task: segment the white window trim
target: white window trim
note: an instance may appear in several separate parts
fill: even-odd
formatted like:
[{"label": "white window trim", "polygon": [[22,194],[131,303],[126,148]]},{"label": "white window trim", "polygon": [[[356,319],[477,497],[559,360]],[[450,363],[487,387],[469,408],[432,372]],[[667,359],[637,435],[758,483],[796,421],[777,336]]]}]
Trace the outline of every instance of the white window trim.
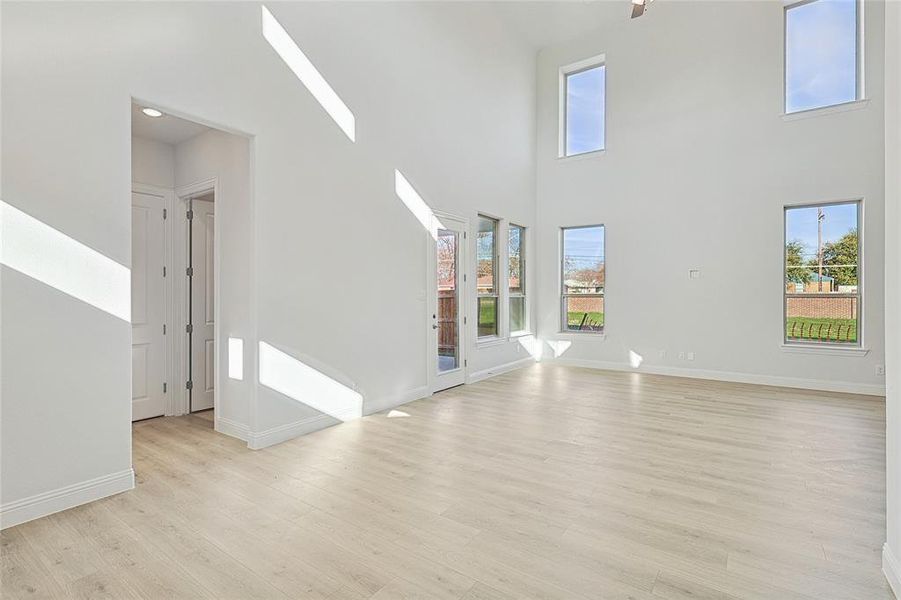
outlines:
[{"label": "white window trim", "polygon": [[783,73],[782,116],[784,120],[795,120],[791,117],[806,118],[867,107],[868,99],[865,93],[865,30],[864,25],[865,19],[864,4],[863,0],[856,0],[856,96],[854,100],[789,112],[787,108],[787,81],[788,77],[787,64],[787,25],[788,11],[793,8],[821,0],[783,0],[783,36],[782,69]]},{"label": "white window trim", "polygon": [[[585,225],[565,226],[560,227],[559,234],[560,238],[558,246],[560,254],[558,272],[559,308],[560,312],[558,323],[559,330],[556,335],[563,336],[567,335],[596,337],[606,339],[607,323],[606,278],[606,242],[607,236],[606,225],[601,223]],[[602,252],[604,258],[605,276],[604,294],[592,294],[568,295],[564,293],[564,262],[565,258],[564,245],[564,234],[565,230],[592,228],[593,227],[602,227],[604,232]],[[604,299],[604,324],[600,331],[577,330],[567,329],[565,324],[567,323],[566,298],[571,296],[592,297],[599,297]]]},{"label": "white window trim", "polygon": [[606,105],[606,67],[605,72],[604,113],[604,132],[603,147],[599,149],[570,155],[566,155],[566,108],[567,76],[582,71],[601,66],[606,66],[606,54],[601,54],[559,67],[558,82],[558,159],[563,160],[601,155],[606,151],[607,143],[607,138],[606,118],[607,114]]},{"label": "white window trim", "polygon": [[[529,227],[510,222],[506,226],[507,244],[507,250],[509,254],[509,237],[511,228],[516,227],[521,229],[520,240],[520,285],[521,293],[510,293],[508,254],[505,264],[506,281],[508,313],[508,337],[513,338],[531,334],[531,324],[529,308],[528,287],[529,283],[527,275],[527,268],[529,260],[527,253],[528,247]],[[524,329],[514,330],[510,326],[510,319],[512,312],[509,308],[511,298],[523,298],[523,313]]]},{"label": "white window trim", "polygon": [[[859,197],[847,199],[818,202],[809,202],[783,205],[783,251],[781,280],[783,300],[782,323],[781,327],[782,333],[781,350],[788,352],[852,356],[859,355],[866,355],[869,351],[865,346],[864,331],[865,318],[864,305],[864,198]],[[786,330],[787,308],[788,294],[785,289],[786,254],[785,249],[788,241],[787,236],[787,211],[794,209],[837,205],[857,203],[858,257],[857,327],[857,344],[842,344],[837,342],[809,341],[793,341],[788,339]]]}]

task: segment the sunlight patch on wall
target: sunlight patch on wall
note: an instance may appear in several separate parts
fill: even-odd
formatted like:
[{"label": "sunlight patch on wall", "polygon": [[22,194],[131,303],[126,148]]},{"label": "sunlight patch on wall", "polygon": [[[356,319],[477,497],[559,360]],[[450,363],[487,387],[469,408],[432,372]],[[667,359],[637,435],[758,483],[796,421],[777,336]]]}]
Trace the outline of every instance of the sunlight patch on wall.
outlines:
[{"label": "sunlight patch on wall", "polygon": [[643,361],[643,357],[639,354],[631,350],[629,352],[629,363],[632,368],[639,368]]},{"label": "sunlight patch on wall", "polygon": [[397,195],[400,199],[410,211],[436,241],[438,237],[438,229],[443,229],[444,227],[435,215],[430,207],[428,206],[401,172],[395,169],[395,190]]},{"label": "sunlight patch on wall", "polygon": [[128,268],[8,204],[0,200],[0,262],[6,266],[121,319],[127,322],[131,321],[131,276]]},{"label": "sunlight patch on wall", "polygon": [[266,7],[262,5],[262,33],[264,37],[298,78],[353,143],[355,140],[355,119],[354,115],[302,51],[286,31]]},{"label": "sunlight patch on wall", "polygon": [[243,380],[243,368],[244,364],[243,349],[243,338],[238,338],[228,337],[228,374],[229,378],[237,380]]},{"label": "sunlight patch on wall", "polygon": [[561,356],[569,349],[573,342],[566,340],[550,340],[546,342],[550,348],[553,354],[553,358],[557,358]]},{"label": "sunlight patch on wall", "polygon": [[342,421],[349,421],[362,416],[362,395],[354,390],[266,343],[259,341],[259,380],[261,384],[312,408]]},{"label": "sunlight patch on wall", "polygon": [[542,351],[542,343],[533,335],[525,335],[517,338],[518,343],[529,353],[534,360],[538,361],[541,359]]}]

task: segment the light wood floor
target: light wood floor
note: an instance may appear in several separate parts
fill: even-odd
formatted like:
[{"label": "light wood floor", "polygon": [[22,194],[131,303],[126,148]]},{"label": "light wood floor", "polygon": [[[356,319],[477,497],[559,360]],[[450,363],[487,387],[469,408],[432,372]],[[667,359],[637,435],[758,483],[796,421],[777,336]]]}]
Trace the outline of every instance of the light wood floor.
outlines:
[{"label": "light wood floor", "polygon": [[257,452],[215,432],[199,417],[154,419],[134,425],[136,490],[2,532],[2,598],[52,597],[149,598],[481,599],[820,599],[884,600],[892,597],[880,573],[880,551],[884,535],[884,402],[873,398],[541,365],[471,385]]}]

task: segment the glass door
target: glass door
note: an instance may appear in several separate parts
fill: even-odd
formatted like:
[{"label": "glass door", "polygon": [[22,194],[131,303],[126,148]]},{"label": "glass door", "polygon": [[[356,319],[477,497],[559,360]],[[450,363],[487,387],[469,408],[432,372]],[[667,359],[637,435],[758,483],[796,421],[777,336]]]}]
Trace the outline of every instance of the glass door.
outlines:
[{"label": "glass door", "polygon": [[438,229],[435,244],[436,287],[432,315],[432,331],[434,335],[434,346],[436,354],[436,381],[432,391],[436,391],[464,383],[465,377],[463,351],[463,283],[462,264],[464,226],[449,219],[442,218],[442,227]]}]

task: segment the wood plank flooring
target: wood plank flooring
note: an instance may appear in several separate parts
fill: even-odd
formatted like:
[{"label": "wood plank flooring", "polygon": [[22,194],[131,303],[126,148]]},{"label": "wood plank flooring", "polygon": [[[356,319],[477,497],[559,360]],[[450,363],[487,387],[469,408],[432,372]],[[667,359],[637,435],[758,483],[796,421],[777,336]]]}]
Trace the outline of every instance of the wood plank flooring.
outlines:
[{"label": "wood plank flooring", "polygon": [[893,598],[879,570],[884,531],[884,402],[873,398],[538,364],[257,452],[212,431],[202,416],[154,419],[134,425],[134,461],[138,484],[133,491],[2,531],[2,598],[237,598],[506,600],[512,598],[547,599],[887,600]]}]

